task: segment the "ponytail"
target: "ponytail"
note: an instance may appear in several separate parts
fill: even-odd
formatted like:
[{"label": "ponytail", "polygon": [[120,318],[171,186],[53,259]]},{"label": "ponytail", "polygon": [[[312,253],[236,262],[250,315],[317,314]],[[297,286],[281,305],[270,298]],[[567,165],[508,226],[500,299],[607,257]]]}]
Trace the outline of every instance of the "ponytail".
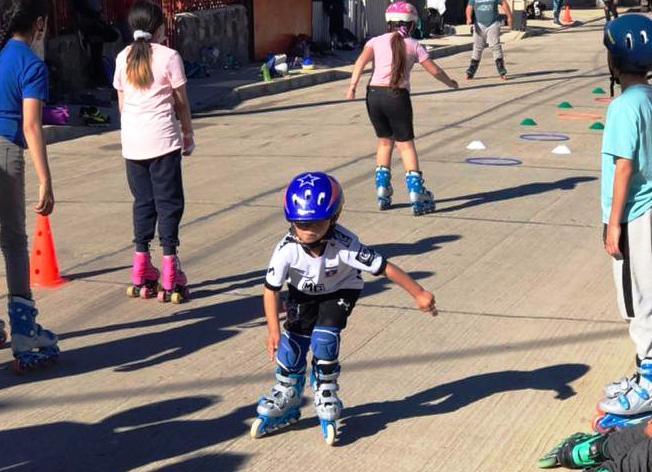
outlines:
[{"label": "ponytail", "polygon": [[392,61],[392,70],[390,84],[391,89],[398,89],[401,83],[404,79],[406,75],[406,51],[405,42],[402,34],[398,31],[394,31],[391,39]]},{"label": "ponytail", "polygon": [[138,89],[146,89],[150,87],[154,81],[151,63],[151,45],[147,42],[141,39],[133,42],[127,57],[127,64],[126,73],[128,82]]},{"label": "ponytail", "polygon": [[164,17],[161,8],[157,5],[148,1],[142,0],[138,0],[132,7],[129,13],[128,22],[134,36],[134,40],[127,56],[127,64],[126,73],[128,82],[138,89],[147,89],[153,84],[154,80],[152,68],[152,50],[150,42],[154,33],[158,30],[163,23]]},{"label": "ponytail", "polygon": [[35,22],[40,18],[46,21],[49,11],[49,0],[0,0],[0,50],[4,47],[13,34],[17,33],[26,34],[31,33]]}]

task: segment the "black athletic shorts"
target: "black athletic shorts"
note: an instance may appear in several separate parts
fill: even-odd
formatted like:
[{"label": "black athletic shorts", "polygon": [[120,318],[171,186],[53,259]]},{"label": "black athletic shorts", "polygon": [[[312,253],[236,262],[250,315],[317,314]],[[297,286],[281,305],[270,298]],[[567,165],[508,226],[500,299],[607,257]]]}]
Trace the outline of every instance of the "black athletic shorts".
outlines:
[{"label": "black athletic shorts", "polygon": [[394,89],[387,87],[368,86],[366,102],[369,116],[378,138],[386,138],[401,142],[410,141],[414,139],[413,119],[413,113],[409,91],[406,89]]},{"label": "black athletic shorts", "polygon": [[346,327],[348,318],[354,307],[360,294],[360,290],[350,289],[343,289],[336,292],[322,295],[306,295],[290,285],[288,294],[286,320],[284,324],[284,329],[294,333],[310,337],[315,326],[332,327],[342,330]]}]

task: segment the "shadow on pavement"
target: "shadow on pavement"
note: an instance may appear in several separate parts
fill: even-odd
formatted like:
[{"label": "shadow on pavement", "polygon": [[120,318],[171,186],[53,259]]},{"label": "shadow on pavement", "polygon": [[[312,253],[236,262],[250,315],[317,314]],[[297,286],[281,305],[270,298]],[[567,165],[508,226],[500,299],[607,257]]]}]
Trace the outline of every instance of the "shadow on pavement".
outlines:
[{"label": "shadow on pavement", "polygon": [[[212,419],[179,419],[211,406],[217,401],[214,397],[197,396],[166,400],[134,408],[105,418],[96,423],[71,422],[67,421],[0,431],[0,444],[4,445],[0,460],[0,470],[83,471],[81,470],[118,472],[132,470],[158,461],[167,460],[236,438],[246,433],[249,427],[244,423],[251,414],[251,406],[239,408],[224,416]],[[247,456],[226,453],[200,456],[158,469],[166,471],[209,470],[228,472],[238,470],[245,461]]]},{"label": "shadow on pavement", "polygon": [[[555,399],[564,400],[577,394],[569,384],[591,370],[589,366],[582,364],[562,364],[530,371],[503,371],[477,375],[434,387],[403,399],[372,403],[345,408],[341,427],[339,445],[343,446],[351,444],[362,438],[372,436],[385,429],[391,423],[404,419],[451,413],[498,393],[523,390],[555,391]],[[312,422],[308,420],[297,424],[307,427],[317,424],[313,417]]]},{"label": "shadow on pavement", "polygon": [[456,211],[489,203],[507,200],[540,194],[556,190],[574,190],[578,184],[597,180],[597,177],[571,177],[552,182],[535,182],[503,189],[436,200],[438,204],[465,200],[465,202],[457,205],[437,209],[434,213],[444,213]]}]

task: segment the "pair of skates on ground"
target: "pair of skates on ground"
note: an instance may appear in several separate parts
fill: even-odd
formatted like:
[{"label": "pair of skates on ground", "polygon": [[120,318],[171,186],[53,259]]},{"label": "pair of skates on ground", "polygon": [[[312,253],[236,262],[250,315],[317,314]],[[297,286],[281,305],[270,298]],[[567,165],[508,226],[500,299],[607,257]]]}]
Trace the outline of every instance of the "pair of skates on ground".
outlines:
[{"label": "pair of skates on ground", "polygon": [[[276,373],[277,382],[273,387],[270,395],[263,396],[259,401],[257,408],[257,417],[252,424],[250,432],[252,438],[256,439],[295,423],[299,420],[301,414],[300,410],[305,383],[305,373],[289,373],[278,367]],[[333,373],[324,373],[320,368],[319,363],[313,364],[310,381],[314,394],[314,401],[316,413],[319,418],[323,438],[328,445],[334,445],[338,435],[337,423],[341,415],[343,405],[337,394],[338,388],[339,367]]]},{"label": "pair of skates on ground", "polygon": [[[418,216],[434,212],[436,207],[433,193],[427,189],[421,172],[417,171],[411,171],[406,173],[406,186],[408,191],[410,203],[414,215]],[[393,188],[391,184],[391,169],[383,166],[377,166],[375,173],[375,178],[377,197],[377,203],[380,210],[386,210],[391,208],[392,202]]]},{"label": "pair of skates on ground", "polygon": [[[8,308],[11,330],[11,347],[14,357],[13,368],[16,373],[21,374],[34,370],[51,366],[57,361],[59,356],[58,339],[54,333],[41,327],[36,321],[37,311],[33,301],[20,297],[9,297]],[[8,340],[4,322],[0,319],[0,346],[4,345]]]},{"label": "pair of skates on ground", "polygon": [[135,252],[132,273],[132,285],[126,289],[128,297],[147,299],[156,297],[161,302],[171,302],[175,304],[183,303],[189,299],[189,291],[187,285],[187,279],[185,274],[182,270],[177,255],[163,256],[163,270],[161,283],[159,282],[160,272],[152,263],[150,254],[146,252]]},{"label": "pair of skates on ground", "polygon": [[[466,76],[467,80],[472,80],[477,72],[480,62],[479,60],[472,59],[470,64],[466,72]],[[507,71],[505,66],[504,59],[495,59],[496,68],[499,75],[502,80],[507,80]]]},{"label": "pair of skates on ground", "polygon": [[595,433],[576,433],[562,441],[538,461],[538,467],[543,468],[551,468],[560,466],[575,469],[589,468],[600,465],[604,460],[602,445],[606,439],[606,433],[634,426],[652,419],[652,362],[643,361],[635,374],[629,378],[624,378],[606,386],[604,392],[604,397],[597,406],[598,413],[592,421],[592,426]]}]

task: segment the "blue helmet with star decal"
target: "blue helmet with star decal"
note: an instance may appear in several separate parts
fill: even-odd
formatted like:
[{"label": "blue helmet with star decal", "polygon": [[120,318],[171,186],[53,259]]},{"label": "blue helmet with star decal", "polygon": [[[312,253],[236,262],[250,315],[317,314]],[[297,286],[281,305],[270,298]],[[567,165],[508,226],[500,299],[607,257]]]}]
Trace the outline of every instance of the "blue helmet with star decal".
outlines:
[{"label": "blue helmet with star decal", "polygon": [[286,219],[291,222],[309,222],[329,220],[336,218],[339,214],[343,206],[344,198],[342,187],[336,179],[324,172],[309,172],[300,174],[293,178],[285,192],[284,206]]},{"label": "blue helmet with star decal", "polygon": [[607,23],[604,32],[604,42],[605,46],[611,54],[616,66],[623,72],[638,73],[645,73],[652,69],[652,19],[642,14],[626,14]]}]

